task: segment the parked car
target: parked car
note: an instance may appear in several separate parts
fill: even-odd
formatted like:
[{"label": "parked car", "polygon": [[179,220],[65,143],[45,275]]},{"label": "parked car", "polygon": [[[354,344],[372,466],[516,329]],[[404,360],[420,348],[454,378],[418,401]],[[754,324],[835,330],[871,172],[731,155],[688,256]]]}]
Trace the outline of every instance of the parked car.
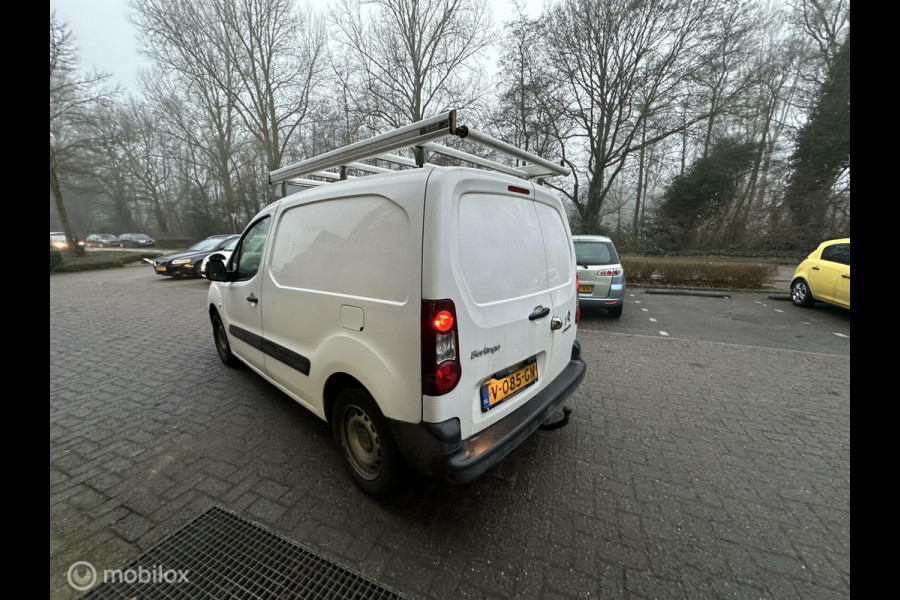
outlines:
[{"label": "parked car", "polygon": [[206,275],[206,268],[211,258],[216,257],[220,257],[219,259],[226,265],[235,247],[240,236],[235,234],[226,245],[207,256],[201,263],[200,268],[200,274],[205,277]]},{"label": "parked car", "polygon": [[64,232],[50,232],[50,249],[55,250],[64,250],[68,248],[68,243]]},{"label": "parked car", "polygon": [[619,256],[611,239],[605,236],[575,235],[573,240],[579,280],[578,297],[581,307],[605,308],[611,317],[619,318],[623,310],[626,286],[624,271]]},{"label": "parked car", "polygon": [[850,237],[824,241],[796,268],[791,280],[791,297],[793,304],[803,307],[810,307],[817,300],[833,304],[850,310]]},{"label": "parked car", "polygon": [[85,239],[85,247],[98,247],[102,248],[107,247],[118,246],[118,237],[112,234],[90,234]]},{"label": "parked car", "polygon": [[577,304],[575,257],[564,205],[549,189],[503,173],[426,164],[421,168],[348,179],[294,194],[266,207],[248,224],[228,264],[208,262],[208,306],[217,352],[225,365],[245,364],[331,425],[347,473],[362,490],[373,495],[390,491],[401,480],[405,465],[457,484],[477,478],[540,428],[581,382],[587,369],[576,340]]},{"label": "parked car", "polygon": [[154,239],[143,233],[125,233],[117,237],[119,247],[123,248],[128,247],[132,248],[137,247],[155,247],[156,243]]},{"label": "parked car", "polygon": [[235,243],[240,236],[236,234],[223,234],[211,236],[193,245],[189,249],[157,258],[153,260],[154,271],[161,276],[186,276],[201,277],[201,263],[211,254],[224,248],[229,244]]}]

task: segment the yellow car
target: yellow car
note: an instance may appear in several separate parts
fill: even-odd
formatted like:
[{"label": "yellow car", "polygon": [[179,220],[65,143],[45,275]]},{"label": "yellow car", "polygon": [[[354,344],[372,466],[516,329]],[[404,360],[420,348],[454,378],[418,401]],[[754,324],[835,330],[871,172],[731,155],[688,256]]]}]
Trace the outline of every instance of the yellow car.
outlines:
[{"label": "yellow car", "polygon": [[796,269],[791,280],[791,299],[796,306],[809,307],[817,300],[834,304],[838,306],[850,309],[850,237],[822,242]]}]

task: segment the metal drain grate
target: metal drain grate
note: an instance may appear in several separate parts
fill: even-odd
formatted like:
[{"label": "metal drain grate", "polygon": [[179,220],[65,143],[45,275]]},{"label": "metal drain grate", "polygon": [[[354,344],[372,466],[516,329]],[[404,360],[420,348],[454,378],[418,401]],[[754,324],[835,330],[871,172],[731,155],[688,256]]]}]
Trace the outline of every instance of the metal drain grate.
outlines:
[{"label": "metal drain grate", "polygon": [[[222,508],[213,507],[133,560],[120,571],[125,575],[99,584],[82,596],[82,600],[116,599],[121,600],[136,598],[143,600],[159,598],[192,600],[207,599],[329,599],[367,599],[388,600],[409,598],[372,580],[313,553],[296,543]],[[175,581],[177,571],[185,572],[188,581]],[[169,582],[163,580],[168,570]],[[142,572],[145,583],[139,582]],[[103,582],[103,573],[98,574]]]}]

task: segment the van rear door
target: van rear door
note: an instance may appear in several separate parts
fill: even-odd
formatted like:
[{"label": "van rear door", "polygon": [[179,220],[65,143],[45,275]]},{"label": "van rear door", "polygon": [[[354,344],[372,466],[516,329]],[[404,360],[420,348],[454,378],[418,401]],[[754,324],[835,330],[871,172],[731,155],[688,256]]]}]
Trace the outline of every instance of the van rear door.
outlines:
[{"label": "van rear door", "polygon": [[425,243],[423,249],[423,300],[453,299],[457,316],[461,373],[459,383],[450,393],[437,397],[423,396],[423,419],[434,423],[458,416],[464,439],[496,422],[522,405],[550,383],[562,370],[554,354],[554,333],[550,322],[556,314],[548,271],[542,217],[535,201],[535,190],[530,183],[503,175],[467,169],[436,169],[429,179],[426,194]]},{"label": "van rear door", "polygon": [[535,205],[540,223],[547,265],[548,288],[550,292],[554,315],[561,321],[559,329],[554,330],[552,360],[549,371],[555,375],[561,373],[569,363],[576,336],[575,317],[577,302],[575,258],[570,229],[563,205],[558,198],[540,186],[535,186]]}]

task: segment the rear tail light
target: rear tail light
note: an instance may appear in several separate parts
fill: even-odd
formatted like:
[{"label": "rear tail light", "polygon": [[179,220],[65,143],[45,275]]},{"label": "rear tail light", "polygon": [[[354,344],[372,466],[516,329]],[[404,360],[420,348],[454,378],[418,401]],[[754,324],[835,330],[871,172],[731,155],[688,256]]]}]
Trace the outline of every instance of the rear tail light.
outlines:
[{"label": "rear tail light", "polygon": [[422,390],[423,395],[437,396],[445,394],[453,390],[458,383],[461,375],[461,366],[459,362],[457,323],[454,303],[450,300],[423,300],[422,305],[421,340],[421,356]]},{"label": "rear tail light", "polygon": [[618,276],[623,274],[623,270],[622,267],[612,267],[614,268],[602,269],[597,272],[597,276]]}]

